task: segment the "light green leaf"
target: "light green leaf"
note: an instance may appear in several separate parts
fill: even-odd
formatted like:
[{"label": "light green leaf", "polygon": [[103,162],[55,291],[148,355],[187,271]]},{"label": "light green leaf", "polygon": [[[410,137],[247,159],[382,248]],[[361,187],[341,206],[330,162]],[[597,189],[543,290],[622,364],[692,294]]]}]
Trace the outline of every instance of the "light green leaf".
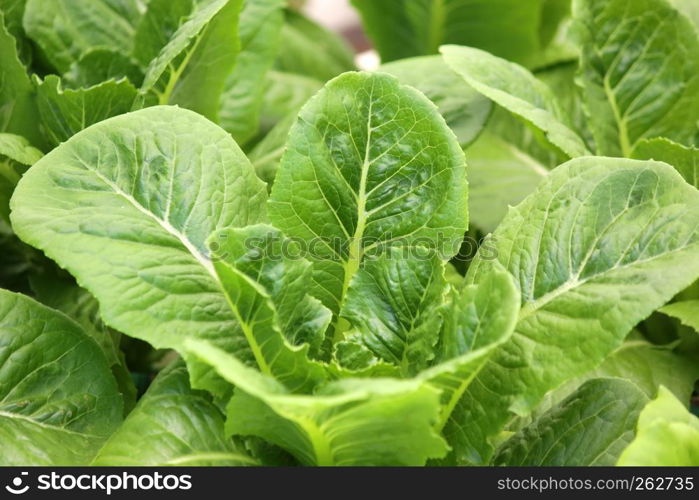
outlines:
[{"label": "light green leaf", "polygon": [[144,68],[148,66],[152,60],[156,59],[162,50],[170,41],[181,26],[193,12],[195,5],[194,0],[149,0],[146,11],[141,18],[135,30],[132,55]]},{"label": "light green leaf", "polygon": [[444,263],[437,255],[423,248],[397,248],[388,248],[376,256],[368,256],[350,283],[340,314],[356,328],[358,333],[354,338],[361,343],[380,359],[400,366],[403,374],[412,375],[427,367],[435,355],[435,346],[439,338],[442,320],[436,310],[442,305],[447,286],[444,276]]},{"label": "light green leaf", "polygon": [[694,383],[699,377],[699,366],[692,360],[674,351],[671,346],[657,346],[642,340],[628,340],[598,367],[585,376],[621,377],[633,382],[650,397],[654,397],[661,385],[666,387],[682,400],[689,400],[693,391]]},{"label": "light green leaf", "polygon": [[389,244],[433,243],[446,259],[457,252],[467,225],[467,187],[463,154],[456,139],[433,104],[414,88],[400,85],[394,77],[379,73],[346,73],[330,82],[304,106],[291,132],[268,206],[271,221],[289,236],[302,239],[308,244],[314,261],[314,294],[336,313],[365,252]]},{"label": "light green leaf", "polygon": [[[549,390],[592,369],[617,347],[633,326],[698,278],[699,268],[699,192],[687,184],[675,170],[663,163],[604,158],[581,158],[560,166],[546,177],[535,193],[510,212],[492,236],[497,258],[513,275],[522,294],[522,306],[514,336],[493,357],[480,373],[457,408],[456,423],[470,423],[454,429],[450,442],[460,460],[478,463],[487,463],[492,449],[487,440],[500,432],[512,414],[527,415]],[[476,283],[486,275],[492,265],[485,254],[476,257],[466,278]],[[478,401],[488,401],[487,407]]]},{"label": "light green leaf", "polygon": [[35,148],[23,137],[14,134],[0,133],[0,160],[5,158],[26,166],[30,166],[37,162],[44,155],[39,150]]},{"label": "light green leaf", "polygon": [[111,117],[130,111],[137,96],[137,89],[127,80],[123,79],[119,81],[109,80],[92,87],[77,89],[63,89],[60,78],[54,75],[48,75],[44,81],[37,84],[37,105],[42,127],[50,143],[58,145],[89,126]]},{"label": "light green leaf", "polygon": [[205,342],[191,340],[186,343],[190,353],[215,367],[221,376],[236,386],[236,392],[228,407],[227,431],[232,434],[258,436],[288,451],[304,464],[348,466],[357,465],[423,465],[427,459],[441,457],[447,450],[446,445],[433,428],[439,409],[439,392],[417,380],[373,379],[348,379],[330,384],[312,396],[292,395],[278,382],[246,367],[233,357]]},{"label": "light green leaf", "polygon": [[112,49],[99,48],[87,51],[76,61],[71,64],[70,69],[64,76],[63,80],[69,86],[75,88],[96,86],[111,79],[118,80],[126,78],[135,86],[139,86],[143,79],[143,74],[136,61],[127,55]]},{"label": "light green leaf", "polygon": [[491,272],[477,285],[466,285],[459,291],[452,292],[451,301],[442,311],[444,323],[433,366],[419,374],[418,378],[427,381],[441,392],[442,407],[438,429],[443,431],[459,401],[478,372],[495,350],[510,339],[516,323],[520,300],[519,293],[511,276],[499,266],[494,266]]},{"label": "light green leaf", "polygon": [[466,146],[475,140],[483,128],[490,114],[492,107],[491,101],[480,94],[467,85],[462,78],[448,67],[439,55],[432,56],[412,58],[382,65],[378,70],[391,74],[399,79],[401,83],[413,86],[425,94],[438,108],[446,122],[455,134],[462,146]]},{"label": "light green leaf", "polygon": [[616,465],[629,466],[699,466],[699,418],[691,414],[683,404],[674,397],[670,391],[661,387],[657,397],[646,406],[641,413],[638,423],[636,439],[624,450]]},{"label": "light green leaf", "polygon": [[242,0],[213,0],[201,5],[184,24],[182,24],[156,58],[151,61],[147,69],[141,90],[145,93],[153,92],[158,98],[160,104],[177,104],[202,114],[213,121],[217,120],[220,104],[220,99],[226,79],[232,70],[239,50],[238,29],[238,18]]},{"label": "light green leaf", "polygon": [[14,134],[0,133],[0,218],[9,224],[9,202],[15,187],[25,169],[25,166],[31,165],[37,161],[42,157],[42,153],[29,144],[25,138]]},{"label": "light green leaf", "polygon": [[140,17],[137,0],[27,0],[23,21],[24,28],[30,38],[36,42],[50,63],[61,73],[68,71],[72,62],[77,61],[84,52],[97,47],[108,48],[125,53],[130,53],[134,34],[134,27]]},{"label": "light green leaf", "polygon": [[699,188],[699,149],[692,147],[687,147],[665,138],[655,138],[651,139],[644,139],[638,142],[632,153],[632,157],[638,159],[649,159],[666,162],[677,169],[687,182],[698,188]]},{"label": "light green leaf", "polygon": [[486,52],[473,48],[447,45],[440,48],[446,62],[449,67],[465,79],[470,86],[509,111],[543,132],[550,143],[571,158],[589,154],[583,140],[568,127],[555,96],[549,88],[523,67],[492,55]]},{"label": "light green leaf", "polygon": [[120,423],[122,411],[122,401],[105,359],[96,344],[72,321],[65,316],[42,305],[25,296],[0,289],[0,438],[3,444],[0,454],[0,463],[5,466],[50,465],[84,465],[89,462],[104,441]]},{"label": "light green leaf", "polygon": [[678,10],[690,19],[695,24],[695,28],[699,29],[699,4],[694,0],[670,0],[671,5],[672,5]]},{"label": "light green leaf", "polygon": [[669,304],[658,310],[681,321],[681,323],[692,328],[699,333],[699,300],[688,300],[686,301],[681,301]]},{"label": "light green leaf", "polygon": [[267,225],[256,225],[240,229],[226,229],[211,236],[210,243],[215,269],[224,292],[249,345],[258,367],[263,373],[274,377],[293,392],[311,392],[315,386],[326,378],[325,368],[319,363],[309,361],[307,355],[311,346],[317,354],[324,339],[324,334],[332,318],[332,313],[315,299],[307,295],[312,278],[310,262],[298,257],[299,249],[279,231]]},{"label": "light green leaf", "polygon": [[691,144],[697,134],[699,107],[699,36],[689,20],[663,0],[575,0],[574,8],[578,37],[583,50],[579,80],[583,87],[587,113],[599,154],[628,157],[637,143],[642,139],[663,136],[678,142]]},{"label": "light green leaf", "polygon": [[221,99],[221,108],[219,116],[221,126],[228,131],[239,144],[245,144],[258,132],[263,96],[266,87],[261,83],[272,66],[279,47],[280,36],[283,22],[285,0],[246,0],[240,18],[240,37],[241,49],[236,62],[235,71],[228,76]]},{"label": "light green leaf", "polygon": [[301,75],[272,70],[267,73],[262,105],[260,126],[262,131],[268,131],[275,127],[280,121],[287,119],[290,114],[295,115],[298,111],[323,85],[323,81]]},{"label": "light green leaf", "polygon": [[473,224],[485,232],[492,232],[506,215],[510,206],[516,205],[535,190],[538,185],[548,173],[547,168],[538,159],[534,158],[511,143],[489,131],[485,131],[465,152],[469,171],[469,211]]},{"label": "light green leaf", "polygon": [[610,466],[615,464],[620,454],[633,439],[639,415],[649,398],[632,383],[622,379],[600,378],[588,381],[566,399],[509,439],[499,450],[494,459],[494,465],[519,466]]},{"label": "light green leaf", "polygon": [[340,36],[324,28],[296,11],[288,9],[285,14],[285,21],[281,34],[282,43],[274,66],[280,71],[297,74],[316,79],[324,82],[344,72],[355,69],[352,50]]},{"label": "light green leaf", "polygon": [[272,130],[268,132],[262,140],[249,152],[248,156],[253,165],[258,176],[267,183],[270,190],[273,184],[283,154],[285,150],[290,129],[297,122],[297,115],[292,113],[276,124]]},{"label": "light green leaf", "polygon": [[[415,56],[436,54],[441,44],[457,44],[480,48],[498,56],[526,64],[534,62],[542,45],[550,36],[546,33],[540,33],[541,19],[544,14],[543,6],[551,1],[536,0],[363,0],[352,0],[353,4],[363,17],[363,24],[385,62]],[[547,15],[547,28],[554,31],[562,16]]]},{"label": "light green leaf", "polygon": [[136,407],[100,450],[92,465],[101,466],[227,466],[256,465],[256,461],[238,450],[230,439],[224,436],[224,417],[205,392],[192,390],[189,383],[189,376],[183,362],[174,362],[160,373]]},{"label": "light green leaf", "polygon": [[99,300],[102,316],[106,324],[128,335],[146,340],[157,347],[178,348],[186,337],[195,336],[211,340],[247,361],[254,360],[221,290],[205,244],[209,235],[219,229],[244,226],[264,220],[266,192],[264,184],[256,178],[249,162],[227,133],[194,112],[170,107],[154,107],[100,122],[74,136],[41,160],[23,178],[16,190],[12,205],[12,224],[20,238],[40,249],[66,269]]}]

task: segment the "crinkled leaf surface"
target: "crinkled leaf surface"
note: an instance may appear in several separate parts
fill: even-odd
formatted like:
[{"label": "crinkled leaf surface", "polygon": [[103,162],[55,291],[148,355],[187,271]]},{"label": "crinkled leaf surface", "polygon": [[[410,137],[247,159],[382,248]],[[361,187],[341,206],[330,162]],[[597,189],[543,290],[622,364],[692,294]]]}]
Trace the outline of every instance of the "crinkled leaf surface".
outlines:
[{"label": "crinkled leaf surface", "polygon": [[600,378],[588,381],[566,399],[506,441],[494,458],[494,465],[520,466],[613,466],[622,452],[634,438],[636,425],[640,413],[649,398],[632,383],[622,379]]},{"label": "crinkled leaf surface", "polygon": [[574,14],[582,50],[581,67],[579,79],[584,91],[586,109],[599,154],[614,156],[630,156],[632,149],[641,139],[662,136],[684,144],[692,144],[697,134],[699,110],[699,35],[692,23],[664,0],[575,0]]},{"label": "crinkled leaf surface", "polygon": [[439,55],[412,58],[382,65],[378,70],[396,76],[402,83],[413,86],[425,94],[438,108],[448,125],[456,135],[461,145],[466,146],[476,139],[485,125],[492,108],[491,101],[466,84],[463,79],[448,67]]},{"label": "crinkled leaf surface", "polygon": [[226,296],[254,356],[257,365],[263,373],[274,377],[293,392],[309,392],[326,378],[325,369],[321,364],[309,360],[308,355],[311,345],[316,353],[323,342],[325,332],[332,318],[332,313],[316,299],[307,295],[312,279],[310,262],[297,256],[293,246],[278,230],[266,225],[255,225],[240,229],[227,229],[214,234],[210,241],[213,252],[214,267]]},{"label": "crinkled leaf surface", "polygon": [[290,133],[287,145],[273,188],[268,208],[272,222],[288,235],[305,241],[315,262],[313,292],[335,313],[366,251],[387,244],[410,244],[416,241],[432,243],[448,258],[457,251],[467,224],[466,180],[463,154],[456,139],[433,104],[414,88],[400,85],[394,77],[380,73],[346,73],[331,81],[305,105]]},{"label": "crinkled leaf surface", "polygon": [[[521,292],[522,306],[514,336],[490,359],[455,410],[454,427],[447,426],[445,432],[459,460],[480,463],[488,461],[492,448],[487,439],[498,433],[513,414],[527,415],[548,391],[594,367],[618,346],[633,326],[694,281],[699,274],[699,192],[687,184],[675,170],[663,163],[607,158],[581,158],[560,166],[546,177],[535,193],[511,211],[492,236],[498,260],[514,277]],[[468,280],[477,283],[492,265],[482,254],[470,265]]]},{"label": "crinkled leaf surface", "polygon": [[84,465],[91,460],[103,442],[120,423],[122,412],[122,401],[106,361],[99,348],[75,323],[62,314],[43,306],[26,296],[0,290],[0,436],[2,443],[0,450],[0,464],[5,465]]},{"label": "crinkled leaf surface", "polygon": [[247,361],[252,361],[251,353],[221,290],[205,244],[210,234],[219,229],[244,226],[265,218],[266,188],[256,177],[249,162],[227,133],[196,113],[171,107],[154,107],[103,121],[79,133],[54,150],[24,176],[13,197],[12,224],[21,238],[40,249],[66,269],[99,300],[104,321],[119,331],[148,341],[157,347],[178,348],[186,337],[195,336],[210,339]]},{"label": "crinkled leaf surface", "polygon": [[183,363],[175,362],[160,373],[136,407],[100,450],[92,464],[99,466],[228,466],[257,465],[256,461],[238,450],[231,440],[224,436],[224,417],[205,392],[192,390],[189,383],[189,376]]},{"label": "crinkled leaf surface", "polygon": [[378,358],[400,366],[405,374],[412,375],[425,368],[433,358],[441,327],[441,318],[437,312],[447,291],[447,286],[444,276],[444,263],[436,254],[431,255],[420,248],[389,248],[380,255],[367,258],[350,283],[341,313],[358,331],[356,338]]},{"label": "crinkled leaf surface", "polygon": [[636,438],[624,451],[616,465],[629,466],[699,466],[699,418],[691,414],[683,404],[673,396],[671,392],[662,386],[657,397],[644,408],[639,418]]},{"label": "crinkled leaf surface", "polygon": [[258,436],[289,451],[301,462],[308,465],[423,465],[427,459],[441,457],[447,450],[446,445],[433,428],[439,412],[439,392],[418,380],[372,379],[348,379],[330,384],[312,396],[292,395],[277,381],[244,366],[233,357],[205,342],[192,340],[186,344],[189,352],[210,364],[227,380],[236,385],[236,392],[227,409],[227,431],[232,434]]},{"label": "crinkled leaf surface", "polygon": [[589,154],[582,139],[569,128],[552,91],[543,83],[523,67],[478,49],[449,45],[439,48],[446,62],[449,67],[464,78],[466,82],[476,90],[506,109],[542,131],[550,143],[571,158]]}]

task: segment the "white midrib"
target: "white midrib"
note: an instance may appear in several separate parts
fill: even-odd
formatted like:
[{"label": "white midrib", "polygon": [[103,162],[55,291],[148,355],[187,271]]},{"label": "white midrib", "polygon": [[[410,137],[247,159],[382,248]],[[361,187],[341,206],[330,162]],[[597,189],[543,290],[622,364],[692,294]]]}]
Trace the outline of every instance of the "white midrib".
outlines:
[{"label": "white midrib", "polygon": [[[371,146],[372,124],[373,88],[369,100],[367,124],[367,134],[364,158],[362,163],[358,194],[357,195],[357,223],[353,234],[350,241],[348,258],[344,265],[344,271],[342,293],[340,298],[342,303],[345,297],[352,279],[359,268],[362,256],[362,240],[366,225],[366,201],[367,193],[366,188],[368,173],[371,163],[369,158]],[[336,322],[334,337],[335,342],[341,340],[344,332],[349,326],[345,319],[339,318]]]},{"label": "white midrib", "polygon": [[167,232],[178,239],[189,252],[209,273],[213,278],[218,279],[213,265],[210,260],[199,251],[196,247],[185,235],[175,228],[166,220],[160,219],[141,205],[134,197],[122,190],[119,186],[96,170],[89,169],[106,184],[117,194],[127,200],[132,206],[151,219],[155,221]]}]

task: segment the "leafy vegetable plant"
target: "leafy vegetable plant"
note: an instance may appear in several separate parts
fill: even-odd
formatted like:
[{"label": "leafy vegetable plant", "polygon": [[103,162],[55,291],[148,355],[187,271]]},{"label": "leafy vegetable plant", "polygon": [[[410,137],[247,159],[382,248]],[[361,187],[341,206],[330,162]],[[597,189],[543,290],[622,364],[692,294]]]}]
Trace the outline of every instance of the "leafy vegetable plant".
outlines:
[{"label": "leafy vegetable plant", "polygon": [[353,0],[384,63],[377,71],[358,71],[344,42],[280,0],[0,0],[0,465],[699,465],[699,422],[689,409],[699,369],[699,45],[696,12],[682,0],[487,0]]}]

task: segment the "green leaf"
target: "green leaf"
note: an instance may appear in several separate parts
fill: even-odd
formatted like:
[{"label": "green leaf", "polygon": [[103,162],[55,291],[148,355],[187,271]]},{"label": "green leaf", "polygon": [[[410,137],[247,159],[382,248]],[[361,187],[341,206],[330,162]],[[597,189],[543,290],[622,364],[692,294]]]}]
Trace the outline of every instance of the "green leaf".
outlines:
[{"label": "green leaf", "polygon": [[695,28],[699,29],[699,5],[693,0],[670,0],[671,5],[672,5],[678,10],[690,19],[695,24]]},{"label": "green leaf", "polygon": [[435,346],[439,338],[442,319],[435,311],[442,305],[447,289],[444,273],[444,262],[436,255],[423,248],[397,248],[387,249],[378,256],[367,256],[363,264],[351,281],[340,313],[359,333],[354,337],[380,359],[400,366],[403,374],[412,375],[427,367],[435,355]]},{"label": "green leaf", "polygon": [[658,311],[678,319],[683,324],[692,328],[699,333],[699,300],[687,300],[673,303],[665,306]]},{"label": "green leaf", "polygon": [[224,417],[205,392],[191,390],[188,373],[183,363],[174,362],[160,373],[136,407],[100,450],[92,465],[103,466],[225,466],[257,465],[256,461],[238,450],[230,439],[224,437]]},{"label": "green leaf", "polygon": [[691,414],[683,404],[679,401],[666,388],[661,388],[656,399],[647,404],[641,413],[638,424],[636,437],[624,451],[616,465],[629,466],[699,466],[699,418]]},{"label": "green leaf", "polygon": [[499,450],[494,459],[494,465],[521,466],[610,466],[615,464],[620,454],[634,438],[636,423],[643,408],[648,401],[648,397],[632,383],[622,379],[600,378],[588,381],[566,399],[509,439]]},{"label": "green leaf", "polygon": [[440,50],[448,66],[462,77],[473,88],[531,125],[541,130],[552,145],[571,158],[589,154],[583,140],[568,127],[555,96],[549,88],[523,67],[477,49],[455,46],[442,46]]},{"label": "green leaf", "polygon": [[473,224],[485,232],[492,232],[506,215],[510,206],[516,205],[536,189],[538,185],[548,173],[546,166],[513,144],[489,131],[485,131],[465,152],[469,171],[469,211]]},{"label": "green leaf", "polygon": [[[540,0],[380,0],[352,0],[362,16],[364,26],[385,62],[415,56],[436,54],[440,45],[453,44],[477,47],[504,58],[527,64],[536,61],[536,56],[547,36],[539,33],[544,4],[551,3]],[[555,30],[560,17],[549,16],[547,20],[551,30]]]},{"label": "green leaf", "polygon": [[62,272],[54,266],[36,267],[29,277],[31,289],[35,297],[43,304],[65,314],[79,324],[85,333],[89,336],[99,345],[116,380],[118,388],[124,400],[125,415],[132,410],[136,401],[137,391],[120,348],[121,334],[106,326],[101,319],[98,302],[90,293],[76,284],[67,273]]},{"label": "green leaf", "polygon": [[599,154],[628,157],[637,143],[642,139],[663,136],[678,142],[692,144],[698,129],[699,102],[696,98],[699,93],[699,37],[693,25],[664,0],[575,0],[574,15],[582,51],[579,79],[584,91],[586,109]]},{"label": "green leaf", "polygon": [[28,140],[23,137],[14,134],[0,133],[0,158],[4,157],[25,166],[30,166],[37,162],[43,155],[43,153],[31,145]]},{"label": "green leaf", "polygon": [[665,138],[655,138],[651,139],[644,139],[638,142],[632,153],[632,157],[638,159],[651,159],[668,163],[677,169],[686,181],[695,187],[699,188],[699,149],[692,147],[687,147]]},{"label": "green leaf", "polygon": [[146,11],[141,18],[135,30],[132,55],[139,62],[142,67],[146,67],[154,60],[173,37],[177,31],[193,12],[195,5],[194,0],[149,0]]},{"label": "green leaf", "polygon": [[302,106],[319,90],[323,87],[324,82],[316,79],[296,74],[272,70],[267,73],[261,113],[261,131],[268,131],[275,127],[279,122],[288,118],[290,114],[295,115]]},{"label": "green leaf", "polygon": [[135,86],[140,85],[143,79],[143,75],[135,60],[130,57],[112,49],[99,48],[87,51],[76,61],[72,63],[70,69],[64,76],[65,83],[74,88],[97,86],[103,82],[113,79],[118,80],[126,78]]},{"label": "green leaf", "polygon": [[227,298],[262,373],[273,376],[293,392],[309,392],[326,378],[325,370],[321,364],[309,361],[307,356],[310,346],[317,352],[324,339],[324,334],[332,318],[332,313],[315,299],[307,295],[312,280],[310,262],[296,256],[300,249],[282,235],[280,231],[265,225],[256,225],[240,229],[227,229],[212,235],[210,242],[215,269]]},{"label": "green leaf", "polygon": [[0,455],[0,463],[5,466],[50,465],[85,465],[94,455],[102,443],[121,422],[122,402],[116,388],[116,384],[98,347],[76,324],[65,316],[42,305],[25,296],[0,289],[0,435],[3,445]]},{"label": "green leaf", "polygon": [[260,84],[265,78],[267,72],[271,69],[279,48],[280,36],[284,17],[283,10],[285,0],[246,0],[241,14],[240,31],[241,49],[236,62],[235,70],[228,78],[221,98],[220,125],[228,131],[239,144],[245,144],[258,132],[260,115],[265,87]]},{"label": "green leaf", "polygon": [[285,449],[305,465],[423,465],[427,459],[441,457],[447,450],[446,445],[433,428],[439,409],[439,392],[417,380],[373,379],[349,379],[329,384],[312,396],[289,394],[285,387],[274,380],[246,367],[233,357],[205,342],[191,340],[187,342],[187,350],[193,355],[210,364],[227,380],[236,386],[236,392],[227,409],[228,418],[226,429],[230,434],[257,436]]},{"label": "green leaf", "polygon": [[36,100],[42,127],[46,134],[48,141],[54,145],[58,145],[89,126],[106,119],[130,111],[137,96],[137,90],[129,81],[124,79],[119,81],[109,80],[92,87],[77,89],[63,89],[60,78],[54,75],[48,75],[44,81],[38,83]]},{"label": "green leaf", "polygon": [[84,52],[97,47],[108,48],[125,53],[130,53],[136,24],[140,16],[137,0],[27,0],[23,21],[24,28],[31,39],[37,43],[50,63],[61,73],[67,72],[72,62],[77,61]]},{"label": "green leaf", "polygon": [[17,134],[25,137],[38,146],[43,148],[43,142],[38,131],[35,118],[36,110],[32,95],[34,90],[24,65],[20,60],[16,40],[5,28],[3,12],[0,12],[0,60],[3,64],[0,64],[0,132],[7,132]]},{"label": "green leaf", "polygon": [[226,79],[232,70],[239,50],[238,29],[238,18],[242,0],[213,0],[201,5],[192,15],[175,33],[156,58],[151,61],[146,71],[141,91],[145,93],[153,92],[158,98],[160,104],[177,104],[202,114],[213,121],[217,120],[220,104],[220,99]]},{"label": "green leaf", "polygon": [[42,157],[42,153],[31,145],[26,139],[17,135],[4,133],[0,133],[0,218],[9,224],[9,202],[15,187],[25,169],[17,165],[27,166],[31,165],[37,161]]},{"label": "green leaf", "polygon": [[440,56],[428,56],[403,60],[382,65],[378,70],[391,74],[399,79],[401,83],[413,86],[425,94],[438,108],[448,125],[456,135],[461,145],[466,146],[476,139],[485,125],[492,108],[492,102],[465,84],[462,78],[449,68]]},{"label": "green leaf", "polygon": [[[675,170],[663,163],[603,158],[581,158],[569,162],[552,171],[533,194],[510,212],[492,236],[496,258],[513,275],[522,294],[522,306],[514,336],[485,366],[460,403],[455,421],[450,440],[459,460],[485,464],[492,449],[487,440],[500,432],[513,413],[522,416],[528,414],[549,390],[592,369],[617,347],[633,326],[699,277],[699,193],[685,182]],[[490,271],[489,254],[482,253],[469,267],[468,281],[477,282]],[[487,407],[478,401],[488,401]]]},{"label": "green leaf", "polygon": [[476,375],[491,355],[502,345],[510,339],[515,327],[520,301],[519,292],[511,276],[499,266],[494,266],[491,272],[477,285],[465,285],[461,290],[452,292],[450,301],[442,312],[444,322],[433,366],[419,374],[418,378],[427,381],[441,392],[442,407],[438,429],[444,429],[459,401]]},{"label": "green leaf", "polygon": [[694,383],[699,377],[699,368],[693,360],[674,351],[671,346],[657,346],[642,340],[628,340],[597,368],[585,376],[621,377],[632,381],[650,397],[654,397],[661,385],[666,387],[682,400],[689,400],[693,391]]},{"label": "green leaf", "polygon": [[308,244],[314,265],[314,294],[336,313],[365,252],[390,244],[434,244],[446,259],[457,252],[467,225],[467,187],[463,154],[456,139],[433,104],[417,90],[399,84],[395,78],[381,73],[346,73],[330,82],[305,105],[291,131],[273,189],[268,208],[272,222],[290,237],[299,238]]},{"label": "green leaf", "polygon": [[194,112],[170,107],[153,107],[101,122],[74,136],[41,160],[22,179],[13,196],[12,224],[20,238],[40,249],[76,277],[79,283],[99,300],[104,322],[122,333],[148,341],[157,347],[178,349],[186,337],[195,336],[211,340],[247,361],[254,360],[221,290],[205,244],[210,234],[222,228],[247,226],[265,218],[265,185],[256,178],[249,162],[227,133]]},{"label": "green leaf", "polygon": [[316,79],[324,82],[344,72],[354,70],[355,67],[352,50],[340,36],[326,29],[294,10],[286,10],[285,21],[281,34],[282,43],[274,66],[280,71],[293,73]]}]

